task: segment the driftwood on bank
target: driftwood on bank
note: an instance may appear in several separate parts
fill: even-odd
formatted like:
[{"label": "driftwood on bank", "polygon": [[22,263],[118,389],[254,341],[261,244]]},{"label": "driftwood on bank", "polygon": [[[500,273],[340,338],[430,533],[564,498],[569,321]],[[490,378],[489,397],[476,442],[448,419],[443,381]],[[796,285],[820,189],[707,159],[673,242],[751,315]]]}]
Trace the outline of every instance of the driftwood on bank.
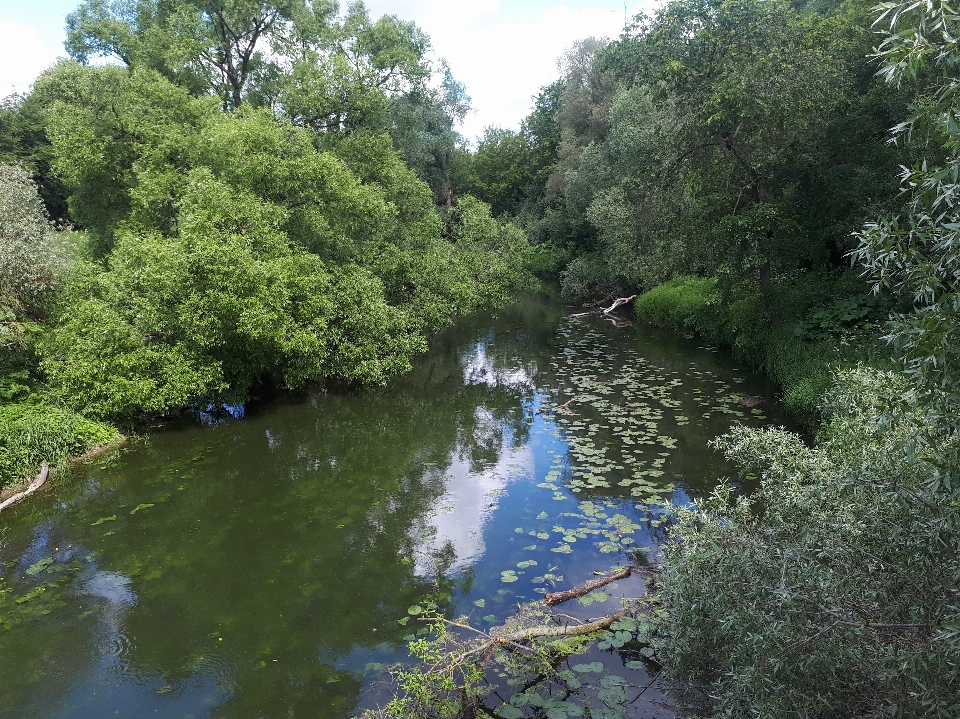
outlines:
[{"label": "driftwood on bank", "polygon": [[572,589],[560,592],[546,594],[543,599],[543,603],[550,606],[564,602],[571,599],[583,596],[598,588],[617,580],[626,578],[630,576],[633,570],[629,567],[624,569],[611,575],[587,582],[579,586]]},{"label": "driftwood on bank", "polygon": [[25,490],[12,496],[0,504],[0,511],[9,507],[41,488],[49,476],[49,468],[46,462],[43,462],[39,473]]}]

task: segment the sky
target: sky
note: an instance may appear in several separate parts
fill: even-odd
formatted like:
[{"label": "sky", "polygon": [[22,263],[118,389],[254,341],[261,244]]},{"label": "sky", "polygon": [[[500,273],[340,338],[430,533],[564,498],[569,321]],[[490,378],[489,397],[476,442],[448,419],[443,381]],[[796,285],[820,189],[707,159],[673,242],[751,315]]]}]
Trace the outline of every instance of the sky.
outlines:
[{"label": "sky", "polygon": [[[473,109],[459,130],[472,141],[491,125],[516,129],[532,107],[532,96],[559,76],[557,61],[573,43],[588,36],[617,38],[627,19],[641,11],[651,11],[657,0],[602,0],[396,0],[366,0],[372,18],[388,13],[417,23],[432,39],[435,59],[444,58],[449,62],[455,77],[466,85]],[[64,17],[79,4],[78,0],[0,0],[0,96],[28,90],[35,77],[64,53]]]}]

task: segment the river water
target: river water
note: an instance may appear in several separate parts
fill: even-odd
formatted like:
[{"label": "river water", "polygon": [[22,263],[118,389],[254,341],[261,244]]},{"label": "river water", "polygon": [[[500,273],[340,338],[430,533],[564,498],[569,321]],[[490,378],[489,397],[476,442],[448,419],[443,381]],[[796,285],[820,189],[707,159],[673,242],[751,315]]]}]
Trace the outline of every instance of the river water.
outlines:
[{"label": "river water", "polygon": [[[0,711],[1,719],[206,718],[345,718],[388,699],[384,668],[405,657],[408,608],[429,599],[478,626],[492,626],[546,591],[568,588],[629,561],[654,561],[663,530],[655,521],[663,497],[682,504],[706,493],[731,469],[706,443],[738,421],[755,426],[779,422],[766,384],[695,341],[640,327],[617,328],[599,319],[564,320],[565,307],[546,297],[532,297],[493,317],[471,318],[437,336],[410,374],[381,389],[308,394],[248,407],[244,418],[205,415],[195,424],[164,429],[96,462],[78,467],[54,487],[3,513],[0,528]],[[643,590],[638,578],[609,586],[607,603],[575,607],[581,617],[597,616]],[[650,667],[628,671],[617,652],[595,652],[637,687],[645,685]],[[630,711],[664,715],[667,698],[653,688]],[[755,410],[738,404],[745,394],[765,398]]]}]

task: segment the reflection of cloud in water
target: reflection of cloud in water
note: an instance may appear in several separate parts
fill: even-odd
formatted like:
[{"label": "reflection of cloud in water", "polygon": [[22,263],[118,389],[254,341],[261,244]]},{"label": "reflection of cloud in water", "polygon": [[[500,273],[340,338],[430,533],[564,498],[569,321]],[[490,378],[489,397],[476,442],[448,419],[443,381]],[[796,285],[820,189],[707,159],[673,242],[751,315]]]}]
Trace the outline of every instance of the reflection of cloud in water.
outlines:
[{"label": "reflection of cloud in water", "polygon": [[507,387],[532,390],[534,386],[531,374],[525,367],[497,367],[493,359],[488,355],[486,342],[479,342],[463,357],[464,373],[464,385],[471,385],[485,384],[491,387]]},{"label": "reflection of cloud in water", "polygon": [[102,635],[97,643],[103,660],[115,662],[122,667],[126,666],[131,649],[130,642],[121,627],[123,619],[128,609],[137,603],[137,597],[131,587],[131,580],[122,574],[100,570],[96,572],[81,583],[78,593],[89,595],[105,600],[100,617],[103,628]]},{"label": "reflection of cloud in water", "polygon": [[415,573],[420,576],[434,575],[439,565],[448,572],[463,569],[477,561],[485,551],[483,527],[495,511],[499,496],[507,484],[515,478],[531,473],[534,467],[533,453],[527,445],[517,448],[510,446],[511,437],[507,434],[502,441],[497,463],[477,471],[463,452],[456,450],[452,453],[451,462],[446,471],[445,491],[435,503],[432,511],[415,524],[411,531],[416,547]]}]

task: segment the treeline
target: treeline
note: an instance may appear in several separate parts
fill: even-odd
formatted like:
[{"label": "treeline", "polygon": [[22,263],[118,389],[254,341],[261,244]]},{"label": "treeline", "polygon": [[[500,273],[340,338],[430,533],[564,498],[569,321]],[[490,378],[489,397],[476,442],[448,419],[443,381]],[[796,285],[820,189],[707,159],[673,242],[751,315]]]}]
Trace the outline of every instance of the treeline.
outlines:
[{"label": "treeline", "polygon": [[333,2],[216,0],[135,2],[88,0],[67,18],[69,60],[61,61],[38,78],[29,96],[8,98],[0,112],[3,195],[19,208],[1,218],[3,339],[0,471],[5,482],[34,470],[41,460],[58,461],[113,432],[95,421],[126,424],[191,408],[242,402],[260,387],[297,387],[320,380],[378,384],[408,369],[411,357],[425,348],[426,337],[462,314],[503,306],[527,285],[528,241],[517,227],[493,219],[487,205],[465,194],[452,201],[451,167],[460,139],[454,128],[470,101],[446,67],[428,63],[429,40],[415,25],[388,16],[372,22],[362,4],[352,4],[343,15]]},{"label": "treeline", "polygon": [[[462,186],[523,227],[536,245],[539,264],[559,269],[564,297],[577,303],[633,294],[678,278],[706,278],[707,282],[676,281],[665,289],[671,312],[654,296],[638,305],[645,319],[674,326],[731,347],[757,366],[766,366],[785,387],[788,406],[805,419],[815,415],[818,396],[830,382],[826,365],[809,366],[808,355],[848,361],[878,355],[866,340],[856,341],[865,325],[877,326],[897,304],[888,294],[872,295],[846,255],[857,246],[852,233],[865,222],[902,207],[897,172],[924,157],[936,162],[943,152],[923,140],[890,142],[889,129],[903,120],[918,91],[914,82],[888,83],[877,77],[877,64],[868,59],[876,40],[870,3],[858,0],[809,4],[762,0],[728,2],[686,0],[668,3],[652,17],[638,17],[616,41],[584,40],[564,57],[562,76],[537,96],[534,110],[517,132],[492,128],[460,172]],[[857,347],[839,352],[837,346],[852,339]]]}]

